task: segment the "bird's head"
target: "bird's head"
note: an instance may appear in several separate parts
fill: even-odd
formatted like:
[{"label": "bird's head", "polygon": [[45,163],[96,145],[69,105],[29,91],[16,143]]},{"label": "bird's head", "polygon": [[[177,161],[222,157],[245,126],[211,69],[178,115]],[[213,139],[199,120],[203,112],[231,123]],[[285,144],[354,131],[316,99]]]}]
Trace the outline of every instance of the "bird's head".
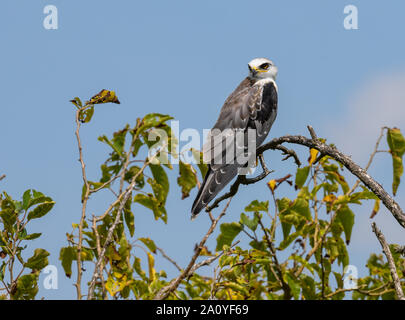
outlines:
[{"label": "bird's head", "polygon": [[248,64],[250,74],[249,75],[251,78],[259,80],[269,78],[275,81],[277,75],[278,69],[271,60],[270,60],[266,58],[256,58],[251,61]]}]

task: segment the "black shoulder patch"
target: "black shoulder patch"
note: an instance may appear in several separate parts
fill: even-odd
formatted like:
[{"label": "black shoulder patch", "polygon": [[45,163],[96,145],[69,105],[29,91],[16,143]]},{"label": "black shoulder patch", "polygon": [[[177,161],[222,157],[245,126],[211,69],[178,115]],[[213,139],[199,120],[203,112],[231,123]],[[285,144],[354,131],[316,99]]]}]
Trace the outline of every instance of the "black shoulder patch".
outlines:
[{"label": "black shoulder patch", "polygon": [[270,119],[271,115],[275,112],[277,112],[278,97],[277,90],[273,82],[270,82],[263,87],[263,92],[262,96],[261,107],[257,112],[256,118],[249,120],[248,127],[252,128],[256,127],[253,121],[258,121],[262,124]]}]

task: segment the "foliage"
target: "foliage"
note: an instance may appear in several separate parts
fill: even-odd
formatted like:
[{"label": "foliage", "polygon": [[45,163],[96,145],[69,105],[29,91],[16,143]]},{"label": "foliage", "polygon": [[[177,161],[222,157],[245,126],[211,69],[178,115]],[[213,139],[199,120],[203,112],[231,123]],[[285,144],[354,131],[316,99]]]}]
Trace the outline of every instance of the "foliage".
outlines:
[{"label": "foliage", "polygon": [[40,271],[48,265],[48,258],[49,254],[46,250],[39,248],[35,249],[33,255],[26,260],[24,257],[29,242],[40,237],[42,233],[28,233],[28,225],[31,220],[41,218],[51,211],[54,205],[54,201],[40,192],[33,190],[28,190],[23,193],[22,200],[13,200],[12,197],[5,192],[0,196],[0,223],[1,227],[0,238],[0,257],[1,261],[0,270],[0,280],[2,287],[1,289],[7,293],[0,295],[0,299],[11,299],[13,300],[22,299],[26,300],[35,298],[38,291],[38,280]]},{"label": "foliage", "polygon": [[[341,164],[331,157],[319,154],[318,150],[310,149],[307,164],[284,177],[271,179],[264,188],[266,196],[249,202],[240,214],[231,213],[235,221],[220,224],[215,248],[201,247],[197,259],[190,270],[170,292],[167,299],[343,299],[349,294],[354,299],[396,299],[395,292],[389,267],[382,255],[372,254],[367,262],[369,275],[357,280],[357,286],[348,287],[350,258],[348,252],[357,209],[369,200],[374,203],[372,217],[380,210],[380,199],[359,182],[350,185]],[[67,244],[60,250],[59,259],[67,278],[76,275],[77,298],[82,299],[82,275],[85,271],[92,279],[87,283],[88,299],[151,299],[174,283],[177,277],[169,278],[165,270],[159,270],[157,256],[162,251],[151,237],[139,237],[135,221],[137,211],[147,211],[157,220],[167,223],[169,215],[165,207],[171,186],[168,172],[173,169],[172,161],[179,164],[177,182],[182,199],[187,198],[192,190],[198,188],[208,166],[200,162],[195,165],[187,163],[177,149],[177,142],[169,123],[172,117],[157,113],[148,114],[109,136],[101,135],[98,140],[108,148],[108,153],[100,165],[100,172],[97,178],[88,179],[82,151],[79,128],[92,120],[98,103],[120,103],[115,93],[104,89],[83,104],[77,96],[71,101],[76,108],[76,130],[83,180],[81,200],[82,206],[81,219],[72,225],[72,231],[67,234]],[[41,234],[27,234],[26,228],[28,221],[41,218],[52,209],[54,201],[35,190],[27,190],[20,201],[15,201],[5,192],[1,197],[1,253],[0,281],[9,293],[2,298],[19,299],[33,299],[38,291],[38,274],[48,263],[48,252],[37,248],[31,258],[23,260],[21,254],[25,247],[20,243],[38,238]],[[399,129],[387,129],[387,141],[393,161],[393,194],[397,191],[403,171],[402,158],[405,151],[405,141]],[[88,202],[104,197],[107,193],[111,194],[111,202],[104,211],[90,216],[87,211]],[[399,246],[390,245],[400,279],[405,280],[405,260]],[[210,277],[199,272],[203,265],[209,265],[214,272]],[[281,190],[280,185],[290,188],[293,197],[287,197]],[[199,151],[191,149],[194,159],[201,160],[202,156]],[[22,265],[21,271],[12,273],[17,261]],[[185,270],[164,254],[181,272]],[[213,229],[216,225],[213,214],[209,213]],[[30,273],[24,275],[24,269],[31,269]]]}]

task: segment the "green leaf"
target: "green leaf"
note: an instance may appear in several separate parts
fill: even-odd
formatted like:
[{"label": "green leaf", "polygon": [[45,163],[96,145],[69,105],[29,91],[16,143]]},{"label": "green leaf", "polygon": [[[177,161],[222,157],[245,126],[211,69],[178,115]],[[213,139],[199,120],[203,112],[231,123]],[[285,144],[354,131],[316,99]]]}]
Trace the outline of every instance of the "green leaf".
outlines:
[{"label": "green leaf", "polygon": [[396,128],[391,128],[393,129],[388,129],[387,138],[387,142],[391,151],[391,152],[395,152],[397,154],[402,157],[402,156],[405,152],[405,139],[401,133],[400,129]]},{"label": "green leaf", "polygon": [[17,216],[17,214],[14,209],[8,208],[7,209],[3,209],[0,213],[0,217],[3,223],[4,227],[5,230],[11,233],[13,233],[13,227],[16,222]]},{"label": "green leaf", "polygon": [[295,181],[295,188],[300,190],[305,183],[307,179],[310,169],[310,168],[311,167],[307,166],[302,168],[297,168],[296,176]]},{"label": "green leaf", "polygon": [[139,257],[135,257],[133,267],[135,271],[144,281],[148,279],[147,278],[146,273],[142,270],[141,263],[141,259]]},{"label": "green leaf", "polygon": [[54,201],[47,201],[38,205],[38,206],[28,213],[28,215],[27,219],[30,220],[40,218],[48,213],[53,207],[55,203]]},{"label": "green leaf", "polygon": [[162,166],[158,165],[150,164],[149,166],[151,170],[153,177],[156,182],[156,183],[160,185],[160,188],[154,190],[155,195],[157,199],[165,204],[169,190],[169,181],[166,173]]},{"label": "green leaf", "polygon": [[43,234],[41,233],[34,233],[32,234],[27,235],[24,237],[20,239],[24,240],[33,240],[38,238]]},{"label": "green leaf", "polygon": [[122,150],[121,151],[120,146],[115,144],[111,141],[110,141],[106,135],[103,135],[99,137],[98,140],[105,143],[111,147],[118,155],[119,157],[123,157]]},{"label": "green leaf", "polygon": [[107,89],[102,89],[102,90],[91,98],[90,99],[89,101],[86,101],[86,105],[93,104],[113,103],[120,104],[120,102],[117,97],[115,91],[105,90]]},{"label": "green leaf", "polygon": [[268,212],[269,201],[260,202],[257,200],[253,200],[249,205],[245,207],[245,211],[250,212],[257,212],[259,211],[264,212]]},{"label": "green leaf", "polygon": [[284,238],[285,239],[281,241],[278,248],[277,249],[279,250],[283,250],[289,246],[296,238],[300,236],[300,234],[299,232],[295,232],[291,234]]},{"label": "green leaf", "polygon": [[94,114],[94,106],[92,105],[90,105],[84,109],[82,109],[79,113],[79,121],[83,123],[87,123],[90,122]]},{"label": "green leaf", "polygon": [[338,259],[338,263],[343,265],[343,267],[347,266],[349,263],[349,254],[348,254],[346,245],[343,240],[342,238],[338,238],[337,243],[338,253],[339,251]]},{"label": "green leaf", "polygon": [[3,281],[5,275],[6,267],[7,266],[6,262],[3,261],[1,266],[0,267],[0,281]]},{"label": "green leaf", "polygon": [[48,265],[48,258],[49,254],[46,250],[42,249],[38,248],[40,249],[35,249],[34,254],[33,256],[28,259],[24,266],[33,270],[41,270]]},{"label": "green leaf", "polygon": [[77,259],[77,252],[76,248],[70,246],[61,248],[60,253],[59,260],[61,261],[62,265],[63,268],[67,277],[70,278],[72,274],[72,261]]},{"label": "green leaf", "polygon": [[311,212],[310,210],[308,201],[302,198],[297,198],[290,209],[293,212],[295,212],[302,216],[306,218],[306,220],[311,221],[312,219]]},{"label": "green leaf", "polygon": [[135,175],[138,175],[135,181],[136,183],[136,188],[138,188],[142,189],[144,186],[145,185],[144,176],[143,172],[139,173],[141,170],[141,168],[135,165],[133,166],[131,166],[127,171],[124,178],[128,183],[130,183]]},{"label": "green leaf", "polygon": [[301,277],[301,281],[302,293],[306,301],[307,300],[315,300],[317,299],[315,287],[315,280],[311,277],[307,275],[303,274],[301,274],[300,279]]},{"label": "green leaf", "polygon": [[290,206],[291,200],[285,197],[281,199],[277,199],[276,204],[277,202],[277,207],[278,209],[281,222],[283,235],[283,236],[285,240],[288,236],[291,230],[292,226],[293,225],[284,218],[289,215],[290,211]]},{"label": "green leaf", "polygon": [[154,217],[156,221],[160,218],[165,222],[167,222],[167,213],[165,208],[163,204],[156,199],[152,194],[137,194],[134,198],[134,202],[138,203],[148,208],[153,211]]},{"label": "green leaf", "polygon": [[149,238],[141,238],[137,239],[139,240],[145,244],[149,249],[151,252],[156,253],[156,246],[154,242],[154,241]]},{"label": "green leaf", "polygon": [[136,139],[133,145],[134,146],[132,154],[133,157],[136,157],[140,149],[144,144],[140,138],[138,136],[138,139]]},{"label": "green leaf", "polygon": [[242,213],[240,217],[240,223],[247,226],[247,227],[253,231],[255,231],[257,228],[259,221],[259,216],[256,212],[254,215],[253,219],[251,219],[244,213]]},{"label": "green leaf", "polygon": [[152,114],[147,114],[142,120],[142,125],[139,129],[139,132],[142,132],[152,127],[156,127],[169,120],[173,119],[173,117],[166,115],[165,115],[158,113],[150,113]]},{"label": "green leaf", "polygon": [[347,206],[342,206],[337,213],[337,215],[336,219],[342,224],[345,235],[347,245],[348,244],[349,244],[354,223],[354,214],[351,209]]},{"label": "green leaf", "polygon": [[230,246],[235,237],[241,232],[243,228],[241,224],[234,222],[230,223],[225,223],[221,224],[220,229],[221,232],[217,239],[217,243],[216,250],[218,251],[222,250],[224,245],[226,245]]},{"label": "green leaf", "polygon": [[291,292],[295,300],[298,300],[301,288],[298,282],[288,273],[287,272],[285,278],[286,276],[287,283],[291,290]]},{"label": "green leaf", "polygon": [[115,147],[115,149],[119,151],[119,154],[123,154],[124,152],[124,148],[125,144],[126,136],[130,128],[128,124],[123,129],[113,133],[112,143]]},{"label": "green leaf", "polygon": [[197,184],[197,180],[196,175],[195,175],[191,165],[183,162],[180,159],[179,164],[179,176],[177,180],[178,185],[181,187],[182,193],[182,199],[184,199],[188,197],[190,192]]},{"label": "green leaf", "polygon": [[12,296],[14,300],[30,300],[34,299],[38,291],[38,286],[37,282],[38,280],[38,276],[35,272],[30,274],[24,275],[18,278],[17,282],[16,291]]},{"label": "green leaf", "polygon": [[205,176],[208,171],[208,166],[203,160],[203,153],[200,151],[193,148],[191,148],[191,150],[193,157],[194,158],[199,169],[201,174],[201,177],[204,179]]},{"label": "green leaf", "polygon": [[77,97],[76,97],[71,100],[69,101],[71,102],[78,108],[82,107],[82,103],[80,99]]},{"label": "green leaf", "polygon": [[135,228],[134,220],[134,216],[133,212],[129,209],[125,209],[127,210],[124,210],[124,216],[125,222],[129,230],[131,238],[134,234]]},{"label": "green leaf", "polygon": [[46,196],[42,193],[32,189],[29,189],[24,192],[23,196],[22,207],[24,210],[28,210],[31,207],[40,203],[53,201],[52,200],[51,198]]},{"label": "green leaf", "polygon": [[376,214],[377,214],[380,209],[380,204],[381,200],[380,199],[376,199],[378,200],[375,200],[375,204],[374,205],[373,210],[370,216],[370,219],[374,218]]},{"label": "green leaf", "polygon": [[400,182],[400,180],[404,170],[403,165],[403,156],[405,152],[405,140],[401,132],[397,127],[392,129],[388,129],[387,134],[387,143],[388,143],[393,162],[393,182],[392,186],[393,190],[393,194],[396,195]]}]

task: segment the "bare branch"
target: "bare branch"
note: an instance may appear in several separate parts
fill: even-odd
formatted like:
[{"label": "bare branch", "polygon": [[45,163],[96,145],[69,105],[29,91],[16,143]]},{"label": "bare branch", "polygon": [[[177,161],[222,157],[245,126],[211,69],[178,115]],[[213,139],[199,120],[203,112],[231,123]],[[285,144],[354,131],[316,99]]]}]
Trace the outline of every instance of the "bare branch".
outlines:
[{"label": "bare branch", "polygon": [[0,182],[2,180],[7,176],[4,174],[0,176]]},{"label": "bare branch", "polygon": [[393,280],[396,293],[399,300],[405,300],[404,294],[403,293],[401,283],[396,269],[394,260],[391,253],[390,249],[386,241],[384,236],[380,230],[378,228],[374,222],[372,224],[372,229],[379,241],[382,247],[383,251],[387,258]]},{"label": "bare branch", "polygon": [[310,134],[312,139],[314,140],[318,140],[318,138],[312,126],[308,125],[307,128]]},{"label": "bare branch", "polygon": [[[378,150],[379,145],[384,135],[384,131],[388,128],[386,127],[382,127],[381,130],[380,134],[377,140],[373,151],[370,156],[367,164],[364,170],[367,171],[370,167]],[[360,182],[360,180],[356,180],[355,184],[352,189],[355,190],[358,186]]]},{"label": "bare branch", "polygon": [[255,183],[266,178],[269,174],[273,172],[268,169],[266,165],[262,154],[259,154],[259,158],[263,171],[260,175],[254,178],[247,178],[243,175],[239,175],[237,179],[234,183],[230,188],[229,192],[220,197],[216,199],[212,205],[206,208],[206,211],[209,212],[218,207],[220,202],[221,202],[226,199],[228,199],[234,196],[237,192],[240,185],[240,184],[247,185]]},{"label": "bare branch", "polygon": [[77,293],[77,299],[81,300],[82,297],[81,290],[82,268],[81,263],[82,265],[81,257],[83,237],[83,227],[85,222],[87,202],[89,198],[90,192],[89,184],[86,175],[85,163],[83,158],[83,154],[81,141],[80,136],[80,129],[81,125],[80,116],[81,112],[86,108],[86,106],[77,110],[76,115],[76,129],[75,133],[77,141],[78,148],[79,154],[79,160],[81,164],[82,173],[82,177],[85,187],[85,193],[82,200],[82,210],[81,217],[78,229],[79,234],[79,238],[77,248],[77,279],[75,285]]},{"label": "bare branch", "polygon": [[[195,271],[203,266],[207,266],[211,264],[213,262],[221,257],[225,252],[224,250],[217,255],[206,259],[194,265],[190,270],[187,276],[188,277],[190,277]],[[230,246],[230,249],[236,246],[240,241],[239,240]]]},{"label": "bare branch", "polygon": [[285,158],[281,159],[284,161],[290,158],[291,157],[293,157],[295,161],[296,165],[300,167],[301,165],[301,163],[295,151],[291,149],[286,148],[285,146],[279,145],[280,146],[275,146],[274,149],[281,150],[285,156]]},{"label": "bare branch", "polygon": [[170,262],[180,271],[182,271],[182,268],[171,258],[164,252],[164,250],[158,247],[155,248],[160,252],[161,252],[162,256],[168,260]]}]

